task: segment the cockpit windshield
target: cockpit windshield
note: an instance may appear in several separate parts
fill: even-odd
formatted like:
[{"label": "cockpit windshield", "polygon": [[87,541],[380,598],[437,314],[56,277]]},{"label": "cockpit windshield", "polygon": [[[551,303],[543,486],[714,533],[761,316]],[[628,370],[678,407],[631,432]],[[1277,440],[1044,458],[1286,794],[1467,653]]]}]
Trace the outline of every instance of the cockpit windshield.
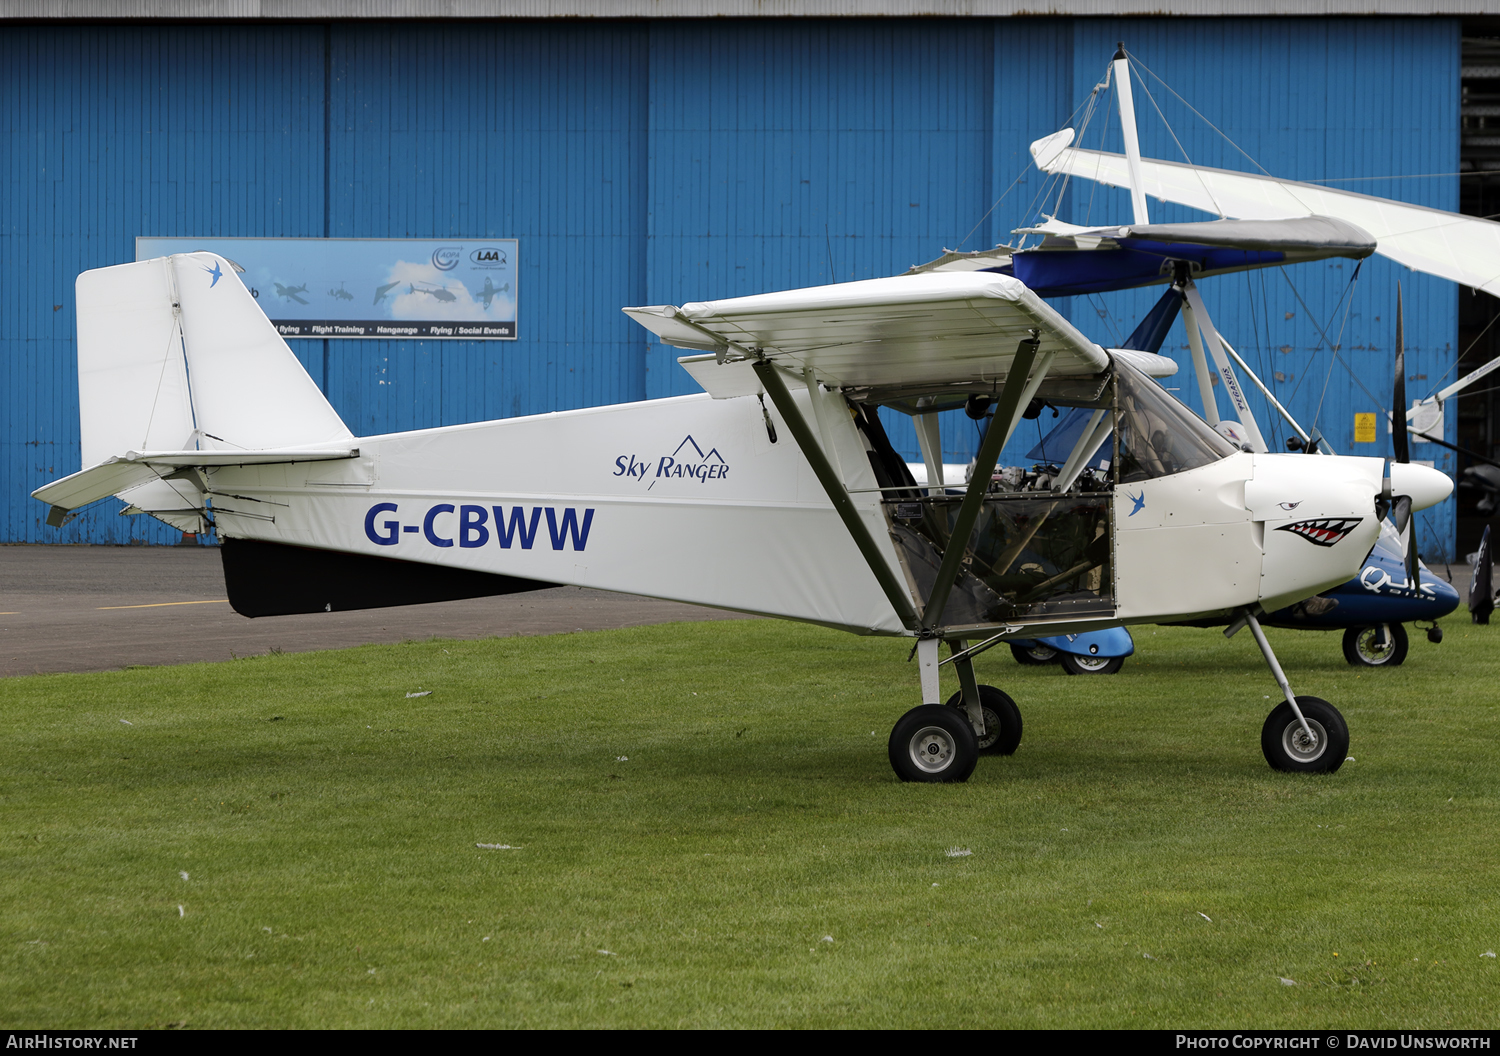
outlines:
[{"label": "cockpit windshield", "polygon": [[1237,448],[1146,375],[1119,357],[1111,357],[1118,390],[1119,482],[1125,483],[1165,476],[1204,466],[1233,454]]}]

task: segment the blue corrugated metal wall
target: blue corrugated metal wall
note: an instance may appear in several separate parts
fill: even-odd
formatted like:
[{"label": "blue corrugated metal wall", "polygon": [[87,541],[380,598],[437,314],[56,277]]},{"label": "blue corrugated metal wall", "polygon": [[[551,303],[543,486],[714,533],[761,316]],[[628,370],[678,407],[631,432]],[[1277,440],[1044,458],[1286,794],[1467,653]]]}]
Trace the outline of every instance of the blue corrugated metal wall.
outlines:
[{"label": "blue corrugated metal wall", "polygon": [[[0,541],[169,541],[171,532],[101,504],[60,532],[45,528],[29,490],[78,465],[71,284],[78,271],[131,259],[136,234],[519,238],[521,339],[516,342],[293,342],[350,426],[364,434],[690,392],[674,356],[619,314],[620,305],[696,300],[899,272],[948,248],[981,248],[1034,218],[1042,178],[1029,164],[1028,143],[1062,126],[1090,94],[1119,39],[1273,174],[1318,180],[1457,170],[1459,23],[1455,20],[1015,20],[691,21],[292,26],[16,27],[0,31],[0,105],[7,153],[0,209],[0,340],[6,383],[0,451]],[[1353,268],[1319,264],[1204,283],[1217,324],[1307,423],[1315,421],[1341,451],[1352,451],[1352,412],[1383,409],[1389,384],[1390,311],[1398,269],[1377,260],[1366,263],[1345,325],[1339,300]],[[1404,273],[1412,396],[1422,394],[1453,361],[1457,302],[1452,285]],[[1148,76],[1152,94],[1192,161],[1245,170],[1252,165]],[[1155,291],[1063,302],[1064,311],[1106,344],[1129,332]],[[1128,221],[1126,196],[1075,182],[1056,208],[1075,223]],[[1336,185],[1455,209],[1455,178]],[[1175,159],[1178,148],[1137,87],[1145,153]],[[1097,113],[1085,141],[1118,150],[1118,120]],[[970,457],[973,426],[950,415],[951,459]],[[1451,511],[1428,520],[1426,542],[1451,545]],[[915,435],[898,419],[892,437],[915,458]],[[1342,359],[1358,380],[1333,363],[1328,348],[1343,325]],[[1153,203],[1153,220],[1188,219],[1187,211]]]},{"label": "blue corrugated metal wall", "polygon": [[0,541],[170,541],[177,535],[146,517],[118,518],[118,502],[100,503],[61,531],[44,527],[45,510],[28,493],[46,481],[79,468],[73,282],[82,270],[133,260],[133,238],[139,234],[314,236],[323,234],[323,33],[320,28],[111,28],[16,28],[0,31],[0,104],[5,160],[0,198],[0,367],[4,373],[4,419],[0,442]]}]

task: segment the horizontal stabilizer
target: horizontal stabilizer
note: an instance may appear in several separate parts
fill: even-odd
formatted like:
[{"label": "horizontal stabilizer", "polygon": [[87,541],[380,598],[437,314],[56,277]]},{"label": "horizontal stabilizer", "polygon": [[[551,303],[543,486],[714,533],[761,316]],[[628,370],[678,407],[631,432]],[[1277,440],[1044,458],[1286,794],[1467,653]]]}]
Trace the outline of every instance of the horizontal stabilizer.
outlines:
[{"label": "horizontal stabilizer", "polygon": [[181,469],[247,465],[267,465],[358,458],[358,448],[343,447],[334,450],[179,451],[129,452],[48,484],[32,492],[33,497],[52,506],[49,524],[70,511],[144,483],[164,477]]}]

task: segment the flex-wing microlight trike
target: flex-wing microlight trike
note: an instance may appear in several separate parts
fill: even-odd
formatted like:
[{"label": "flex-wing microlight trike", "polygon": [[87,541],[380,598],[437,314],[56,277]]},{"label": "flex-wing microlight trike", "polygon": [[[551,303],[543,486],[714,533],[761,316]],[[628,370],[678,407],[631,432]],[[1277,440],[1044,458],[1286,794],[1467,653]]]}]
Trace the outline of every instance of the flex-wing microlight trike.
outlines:
[{"label": "flex-wing microlight trike", "polygon": [[[966,780],[981,750],[1012,752],[1021,738],[1020,710],[1001,690],[977,685],[971,658],[996,643],[1124,624],[1228,616],[1253,633],[1286,699],[1267,719],[1261,745],[1274,768],[1332,771],[1344,760],[1348,729],[1332,704],[1293,692],[1260,628],[1259,615],[1350,578],[1376,539],[1376,504],[1407,496],[1415,509],[1445,497],[1452,483],[1436,471],[1369,458],[1317,458],[1243,450],[1187,410],[1148,376],[1176,368],[1152,352],[1107,351],[1089,340],[1016,277],[991,272],[941,271],[695,304],[626,309],[669,343],[702,352],[680,360],[707,391],[699,395],[371,437],[353,437],[223,258],[199,252],[85,272],[77,283],[81,445],[86,469],[36,490],[56,525],[85,504],[112,495],[185,530],[217,530],[231,604],[250,617],[475,597],[574,583],[915,640],[923,702],[896,722],[888,745],[893,769],[906,781]],[[941,454],[936,412],[983,399],[997,407],[970,484],[961,494],[917,485],[880,426],[879,407],[915,414],[929,450]],[[987,487],[1001,448],[1032,399],[1087,410],[1088,424],[1049,490],[1005,495]],[[951,666],[960,688],[951,707],[943,702],[939,669]]]}]

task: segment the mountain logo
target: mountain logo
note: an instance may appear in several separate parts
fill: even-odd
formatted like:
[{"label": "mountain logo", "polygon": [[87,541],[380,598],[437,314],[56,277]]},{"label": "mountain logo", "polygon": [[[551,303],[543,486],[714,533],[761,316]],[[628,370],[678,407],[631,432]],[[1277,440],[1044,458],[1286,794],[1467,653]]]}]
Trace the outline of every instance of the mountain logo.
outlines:
[{"label": "mountain logo", "polygon": [[646,490],[650,490],[662,479],[692,479],[702,483],[727,478],[728,463],[715,447],[706,451],[689,433],[670,454],[643,459],[633,454],[618,456],[614,463],[616,468],[612,475],[642,481],[651,480]]}]

